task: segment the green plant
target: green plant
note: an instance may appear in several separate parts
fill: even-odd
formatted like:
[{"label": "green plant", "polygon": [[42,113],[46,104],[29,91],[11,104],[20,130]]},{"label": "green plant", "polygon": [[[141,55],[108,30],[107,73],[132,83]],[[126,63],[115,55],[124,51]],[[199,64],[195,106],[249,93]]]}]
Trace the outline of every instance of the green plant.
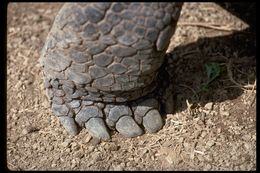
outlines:
[{"label": "green plant", "polygon": [[209,64],[205,64],[206,71],[207,75],[207,82],[203,83],[200,88],[201,91],[207,91],[208,89],[209,84],[213,81],[218,77],[220,76],[223,70],[223,68],[219,65],[221,64],[215,63],[207,63]]}]

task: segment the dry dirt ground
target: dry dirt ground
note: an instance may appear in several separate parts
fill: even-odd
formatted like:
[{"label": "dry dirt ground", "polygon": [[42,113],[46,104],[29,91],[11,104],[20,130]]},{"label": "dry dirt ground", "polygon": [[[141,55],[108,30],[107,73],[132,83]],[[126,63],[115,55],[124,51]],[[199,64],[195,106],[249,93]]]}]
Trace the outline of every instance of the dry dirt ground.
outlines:
[{"label": "dry dirt ground", "polygon": [[[256,87],[255,38],[254,33],[247,31],[248,25],[238,18],[214,3],[185,3],[181,15],[176,33],[173,37],[168,51],[176,58],[172,63],[172,73],[175,78],[175,87],[174,112],[165,116],[165,124],[162,130],[155,134],[148,134],[135,138],[125,138],[115,132],[111,141],[98,144],[90,136],[84,128],[77,137],[70,137],[61,125],[58,120],[51,112],[43,87],[41,72],[38,61],[41,49],[54,18],[62,4],[58,3],[12,3],[8,5],[7,52],[7,162],[7,167],[11,170],[256,170]],[[207,71],[217,76],[212,82],[208,83]],[[205,64],[212,68],[206,69]]]}]

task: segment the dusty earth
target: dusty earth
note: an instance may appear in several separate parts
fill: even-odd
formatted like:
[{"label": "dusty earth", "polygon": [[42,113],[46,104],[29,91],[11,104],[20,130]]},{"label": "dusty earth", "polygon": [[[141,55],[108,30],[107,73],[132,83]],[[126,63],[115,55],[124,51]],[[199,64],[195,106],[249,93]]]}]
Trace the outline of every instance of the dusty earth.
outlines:
[{"label": "dusty earth", "polygon": [[[41,71],[38,61],[45,39],[55,16],[62,4],[58,3],[10,3],[8,6],[7,33],[7,149],[6,153],[8,169],[13,170],[256,170],[256,88],[255,33],[249,31],[246,23],[214,3],[185,3],[178,25],[176,33],[173,37],[168,52],[176,58],[172,64],[172,74],[175,78],[175,87],[174,112],[165,116],[165,124],[162,130],[155,134],[148,134],[135,138],[125,138],[117,133],[113,134],[111,141],[98,143],[92,138],[84,128],[77,137],[70,137],[61,125],[58,120],[51,112],[43,86]],[[206,75],[211,71],[211,77]],[[210,83],[212,76],[216,75]]]}]

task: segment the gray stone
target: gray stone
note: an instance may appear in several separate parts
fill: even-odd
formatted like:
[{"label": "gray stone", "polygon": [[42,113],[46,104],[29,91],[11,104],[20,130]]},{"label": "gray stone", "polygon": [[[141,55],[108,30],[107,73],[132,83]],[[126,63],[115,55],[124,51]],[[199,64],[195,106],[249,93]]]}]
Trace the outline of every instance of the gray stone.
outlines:
[{"label": "gray stone", "polygon": [[94,79],[93,86],[99,88],[97,89],[101,88],[104,89],[104,87],[106,87],[110,86],[114,83],[114,79],[112,74],[109,74],[104,77],[100,78],[99,78],[95,80]]},{"label": "gray stone", "polygon": [[89,6],[87,6],[84,11],[85,11],[85,14],[88,20],[93,23],[97,23],[103,19],[104,15],[104,13],[102,11]]},{"label": "gray stone", "polygon": [[55,71],[59,71],[58,72],[62,71],[68,67],[70,65],[71,61],[69,61],[66,57],[59,53],[55,51],[54,52],[50,52],[45,55],[45,57],[44,66],[48,66],[48,68],[50,68]]},{"label": "gray stone", "polygon": [[69,109],[66,105],[62,104],[64,105],[58,105],[53,103],[52,106],[52,110],[56,116],[66,116],[68,114],[69,110]]},{"label": "gray stone", "polygon": [[92,78],[95,79],[102,77],[106,75],[107,75],[107,73],[105,69],[101,67],[99,67],[95,65],[96,66],[92,66],[89,68],[89,72]]},{"label": "gray stone", "polygon": [[61,123],[67,132],[69,132],[70,135],[74,136],[78,134],[79,133],[79,129],[73,118],[66,116],[60,116],[59,119]]},{"label": "gray stone", "polygon": [[135,34],[126,33],[125,34],[119,37],[118,38],[119,43],[123,44],[127,46],[131,45],[137,41],[138,39],[133,35]]},{"label": "gray stone", "polygon": [[85,126],[89,133],[93,136],[99,139],[107,140],[110,139],[110,135],[109,134],[106,126],[104,122],[101,118],[92,118],[87,122],[86,121]]},{"label": "gray stone", "polygon": [[161,129],[163,125],[162,119],[160,114],[157,109],[153,109],[149,111],[143,118],[143,125],[148,132],[150,133],[154,133]]},{"label": "gray stone", "polygon": [[127,68],[121,64],[119,63],[114,63],[110,65],[109,66],[108,68],[112,73],[117,74],[121,74],[127,71]]},{"label": "gray stone", "polygon": [[109,119],[114,122],[118,121],[118,120],[121,116],[130,115],[132,114],[130,108],[128,106],[122,105],[115,105],[115,106],[111,108],[109,113],[108,116]]},{"label": "gray stone", "polygon": [[88,121],[90,118],[97,117],[101,117],[102,119],[102,115],[103,116],[101,111],[98,107],[94,106],[87,106],[83,107],[77,115],[76,114],[75,120],[80,126],[84,126],[84,123]]},{"label": "gray stone", "polygon": [[129,47],[117,45],[113,45],[115,46],[111,46],[110,49],[114,56],[124,57],[126,56],[130,56],[136,53],[136,49]]},{"label": "gray stone", "polygon": [[70,50],[70,57],[74,62],[79,63],[84,63],[90,60],[91,60],[91,56],[86,53],[78,52],[80,51],[75,50],[71,49],[73,50]]},{"label": "gray stone", "polygon": [[80,107],[81,103],[81,101],[79,100],[74,100],[68,104],[73,108],[77,108]]},{"label": "gray stone", "polygon": [[95,55],[93,59],[96,65],[103,67],[104,67],[110,64],[111,62],[112,64],[113,58],[111,55],[104,54],[106,53],[100,53],[102,54]]},{"label": "gray stone", "polygon": [[132,117],[128,116],[124,116],[120,118],[116,124],[116,130],[121,134],[126,137],[134,137],[139,136],[143,134],[143,130],[139,127]]},{"label": "gray stone", "polygon": [[161,50],[167,49],[165,48],[169,45],[171,36],[173,35],[174,30],[169,26],[168,26],[162,31],[161,31],[157,40],[156,45],[158,51],[163,51]]}]

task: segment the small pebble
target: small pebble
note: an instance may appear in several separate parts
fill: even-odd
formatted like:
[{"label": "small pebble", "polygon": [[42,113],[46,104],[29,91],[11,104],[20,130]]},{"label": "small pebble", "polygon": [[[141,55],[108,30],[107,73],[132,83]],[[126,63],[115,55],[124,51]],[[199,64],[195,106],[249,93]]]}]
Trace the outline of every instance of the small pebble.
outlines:
[{"label": "small pebble", "polygon": [[211,140],[209,140],[206,144],[206,145],[208,148],[212,147],[215,143],[215,141]]},{"label": "small pebble", "polygon": [[213,106],[213,104],[214,103],[211,102],[207,103],[204,107],[209,110],[212,110]]},{"label": "small pebble", "polygon": [[220,114],[223,116],[229,116],[231,114],[227,111],[221,111],[220,109]]},{"label": "small pebble", "polygon": [[117,166],[113,166],[113,170],[116,171],[123,171],[123,169],[121,165],[115,165]]},{"label": "small pebble", "polygon": [[204,167],[204,171],[209,171],[211,169],[211,165],[209,164],[208,164]]},{"label": "small pebble", "polygon": [[23,135],[25,135],[29,133],[30,132],[26,129],[23,129],[22,132]]}]

